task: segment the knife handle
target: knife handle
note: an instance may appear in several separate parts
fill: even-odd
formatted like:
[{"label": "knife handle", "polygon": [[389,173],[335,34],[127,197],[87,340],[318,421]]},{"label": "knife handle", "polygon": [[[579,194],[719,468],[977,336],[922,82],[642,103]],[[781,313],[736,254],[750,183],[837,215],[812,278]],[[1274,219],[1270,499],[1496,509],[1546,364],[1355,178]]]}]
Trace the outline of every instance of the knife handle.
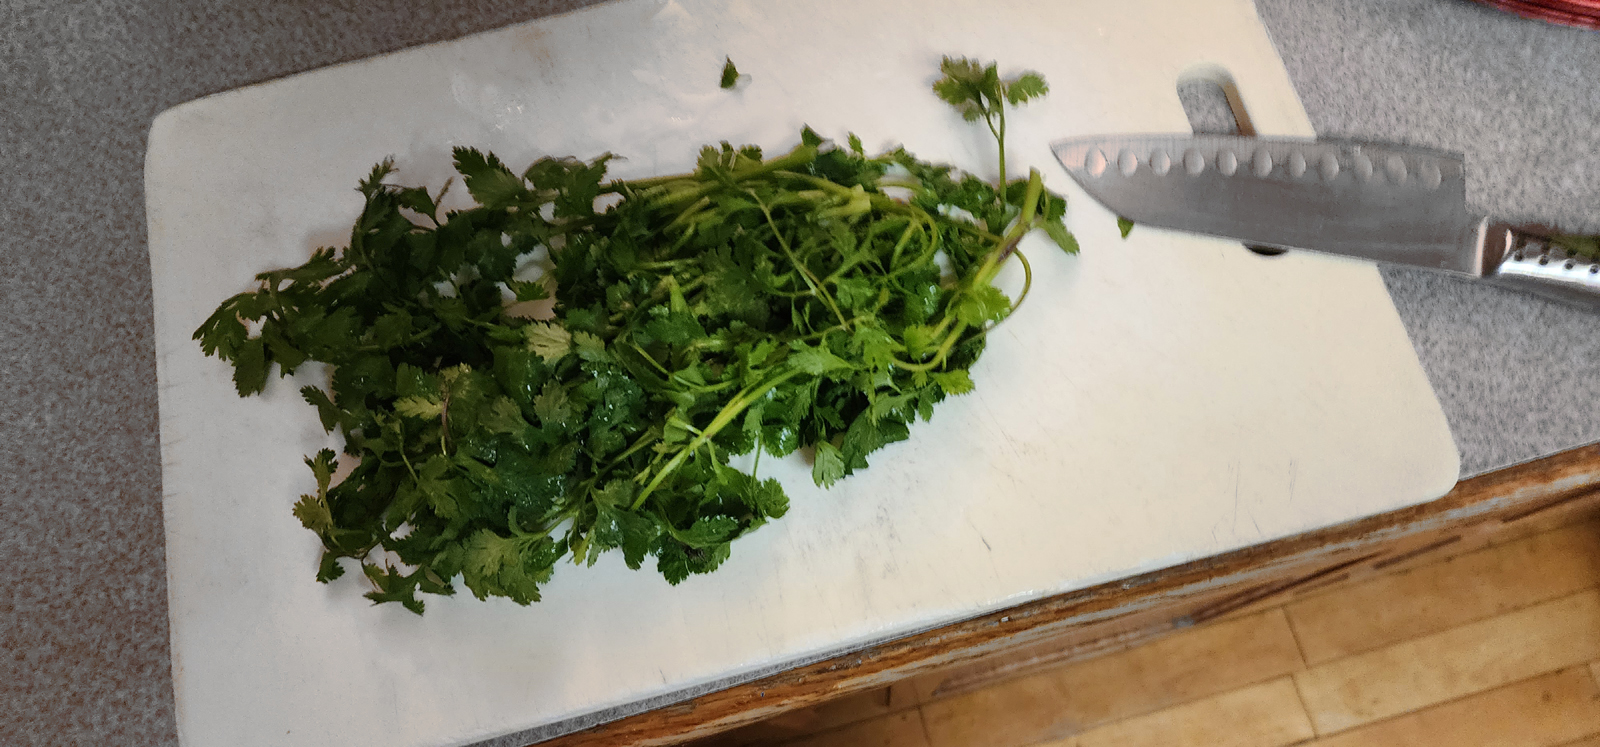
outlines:
[{"label": "knife handle", "polygon": [[1499,252],[1500,258],[1484,277],[1487,281],[1500,286],[1591,309],[1600,309],[1600,259],[1570,253],[1552,244],[1548,238],[1501,224],[1487,226],[1482,241],[1486,257]]}]

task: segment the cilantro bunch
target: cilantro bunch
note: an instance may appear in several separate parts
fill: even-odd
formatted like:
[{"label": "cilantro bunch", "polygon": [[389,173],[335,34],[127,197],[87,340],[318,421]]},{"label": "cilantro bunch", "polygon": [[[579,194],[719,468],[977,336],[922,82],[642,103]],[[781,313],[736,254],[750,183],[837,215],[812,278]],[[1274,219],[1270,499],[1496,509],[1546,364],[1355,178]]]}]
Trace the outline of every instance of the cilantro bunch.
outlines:
[{"label": "cilantro bunch", "polygon": [[[318,488],[294,505],[294,513],[324,544],[318,580],[338,579],[350,558],[373,585],[366,597],[423,612],[419,593],[452,594],[457,577],[479,599],[497,595],[530,604],[562,558],[589,565],[615,549],[633,569],[650,557],[669,583],[713,570],[729,557],[731,541],[786,513],[789,501],[778,481],[759,477],[759,460],[809,451],[815,483],[826,487],[868,464],[868,455],[908,434],[946,396],[966,392],[987,331],[1014,307],[990,282],[1026,232],[1041,226],[1069,252],[1077,247],[1061,223],[1064,201],[1044,190],[1038,174],[997,186],[897,150],[868,158],[855,137],[841,150],[806,128],[794,150],[768,161],[756,147],[707,147],[692,174],[608,182],[607,160],[541,159],[519,173],[474,148],[455,149],[455,166],[477,206],[441,215],[439,194],[389,183],[393,162],[379,163],[358,187],[366,202],[344,250],[320,249],[302,266],[260,274],[258,289],[228,298],[194,334],[204,352],[230,362],[241,397],[262,391],[273,363],[286,376],[310,360],[328,364],[330,384],[300,390],[327,430],[340,432],[355,468],[335,485],[336,455],[327,449],[307,459]],[[938,93],[954,103],[971,93],[984,113],[1044,93],[1042,78],[1008,83],[969,63],[948,60]],[[517,305],[555,293],[554,318],[534,319],[512,313]],[[516,280],[518,268],[538,251],[548,252],[549,270],[538,282]],[[736,470],[729,458],[754,453],[755,470]]]}]

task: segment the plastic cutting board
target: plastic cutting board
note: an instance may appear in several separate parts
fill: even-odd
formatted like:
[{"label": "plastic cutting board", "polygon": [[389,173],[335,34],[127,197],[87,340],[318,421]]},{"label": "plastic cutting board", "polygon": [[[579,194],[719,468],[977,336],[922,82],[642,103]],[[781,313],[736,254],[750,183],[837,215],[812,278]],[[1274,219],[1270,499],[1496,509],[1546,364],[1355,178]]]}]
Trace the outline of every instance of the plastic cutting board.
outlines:
[{"label": "plastic cutting board", "polygon": [[[631,0],[275,81],[177,106],[154,121],[148,154],[147,190],[157,332],[172,642],[179,732],[185,745],[449,745],[535,728],[546,735],[575,725],[573,719],[711,681],[1432,499],[1453,486],[1459,463],[1446,423],[1374,267],[1307,255],[1261,258],[1232,243],[1139,228],[1122,241],[1113,217],[1076,190],[1045,147],[1055,137],[1107,132],[1188,130],[1175,87],[1181,75],[1230,73],[1259,133],[1310,136],[1313,130],[1249,1],[967,2],[952,0]],[[246,401],[234,395],[227,365],[203,357],[189,335],[224,297],[250,288],[253,273],[302,262],[317,245],[343,245],[362,202],[353,188],[375,161],[394,154],[403,182],[438,187],[450,173],[451,145],[487,147],[518,169],[540,155],[624,155],[612,173],[624,177],[688,170],[700,145],[725,140],[787,151],[803,123],[838,141],[853,130],[871,150],[896,145],[992,178],[997,169],[988,133],[963,121],[928,91],[942,54],[968,55],[1043,72],[1053,91],[1011,118],[1011,173],[1041,168],[1048,186],[1067,195],[1082,255],[1068,258],[1042,239],[1024,244],[1037,278],[1027,304],[993,334],[972,394],[946,401],[908,440],[878,453],[871,468],[824,492],[811,486],[803,459],[762,463],[793,496],[790,515],[739,542],[722,570],[670,588],[654,571],[630,572],[616,555],[589,569],[563,566],[536,605],[430,598],[427,616],[365,602],[358,576],[326,586],[313,582],[319,543],[289,514],[292,501],[315,486],[301,457],[332,443],[296,390],[326,375],[310,368]],[[716,85],[726,55],[751,79],[732,92]]]}]

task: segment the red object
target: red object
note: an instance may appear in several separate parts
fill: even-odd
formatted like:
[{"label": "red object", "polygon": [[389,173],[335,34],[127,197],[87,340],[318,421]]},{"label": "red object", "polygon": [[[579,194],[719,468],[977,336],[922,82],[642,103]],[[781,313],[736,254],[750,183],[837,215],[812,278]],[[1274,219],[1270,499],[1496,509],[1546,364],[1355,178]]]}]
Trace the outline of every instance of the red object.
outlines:
[{"label": "red object", "polygon": [[1600,31],[1600,0],[1478,0],[1480,3],[1529,18],[1560,24]]}]

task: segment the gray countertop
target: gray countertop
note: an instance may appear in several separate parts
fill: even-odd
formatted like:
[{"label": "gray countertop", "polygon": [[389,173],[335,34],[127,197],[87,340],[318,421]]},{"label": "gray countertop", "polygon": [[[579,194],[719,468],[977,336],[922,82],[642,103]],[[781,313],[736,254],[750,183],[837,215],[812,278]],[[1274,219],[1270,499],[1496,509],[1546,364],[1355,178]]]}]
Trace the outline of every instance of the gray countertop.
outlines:
[{"label": "gray countertop", "polygon": [[[151,302],[142,180],[145,137],[154,116],[171,105],[254,82],[432,41],[444,40],[585,4],[582,0],[392,4],[290,0],[79,2],[10,0],[0,5],[0,247],[0,563],[13,577],[0,599],[0,744],[175,744],[161,516],[161,480]],[[1257,0],[1260,10],[1319,134],[1405,141],[1467,153],[1470,203],[1501,218],[1600,233],[1600,34],[1518,19],[1459,0]],[[1385,280],[1453,427],[1467,476],[1600,440],[1600,417],[1586,384],[1600,380],[1600,326],[1594,314],[1418,272],[1386,269]]]}]

